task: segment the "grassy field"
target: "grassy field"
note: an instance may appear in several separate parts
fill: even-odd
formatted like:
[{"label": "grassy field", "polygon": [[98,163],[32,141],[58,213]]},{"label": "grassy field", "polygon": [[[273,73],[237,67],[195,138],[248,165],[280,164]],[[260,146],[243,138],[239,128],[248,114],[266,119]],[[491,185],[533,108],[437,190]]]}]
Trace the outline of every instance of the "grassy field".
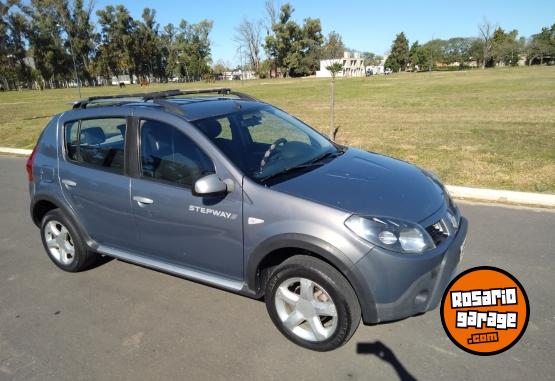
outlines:
[{"label": "grassy field", "polygon": [[[376,77],[341,79],[337,80],[336,123],[339,127],[338,142],[407,160],[437,173],[446,183],[527,191],[555,193],[555,67],[533,67],[456,72],[418,73],[406,73]],[[267,80],[205,84],[152,85],[149,90],[198,87],[229,86],[279,106],[320,130],[327,132],[328,118],[329,80],[312,78],[299,79]],[[70,107],[67,103],[77,99],[77,89],[11,92],[0,93],[0,146],[31,148],[50,115],[60,112]],[[115,87],[83,89],[84,96],[142,91],[138,86],[128,86],[125,90]]]}]

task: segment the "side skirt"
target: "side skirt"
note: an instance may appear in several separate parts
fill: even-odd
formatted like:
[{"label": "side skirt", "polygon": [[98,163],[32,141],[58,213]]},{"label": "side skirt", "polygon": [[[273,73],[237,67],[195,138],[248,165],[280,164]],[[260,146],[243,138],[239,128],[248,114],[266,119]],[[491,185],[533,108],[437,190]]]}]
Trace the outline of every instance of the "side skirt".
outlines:
[{"label": "side skirt", "polygon": [[178,266],[164,262],[148,258],[117,249],[111,248],[103,245],[99,245],[94,248],[96,252],[125,261],[154,269],[167,273],[214,286],[250,296],[254,296],[252,291],[249,290],[244,282],[237,281],[211,274]]}]

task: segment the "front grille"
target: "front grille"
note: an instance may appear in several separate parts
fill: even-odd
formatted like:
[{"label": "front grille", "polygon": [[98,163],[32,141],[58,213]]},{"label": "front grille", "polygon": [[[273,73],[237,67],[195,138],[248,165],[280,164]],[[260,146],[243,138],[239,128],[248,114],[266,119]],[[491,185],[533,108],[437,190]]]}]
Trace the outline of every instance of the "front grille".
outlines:
[{"label": "front grille", "polygon": [[437,246],[443,242],[444,240],[448,238],[449,234],[444,222],[441,220],[434,224],[427,227],[426,230],[430,235],[436,246]]}]

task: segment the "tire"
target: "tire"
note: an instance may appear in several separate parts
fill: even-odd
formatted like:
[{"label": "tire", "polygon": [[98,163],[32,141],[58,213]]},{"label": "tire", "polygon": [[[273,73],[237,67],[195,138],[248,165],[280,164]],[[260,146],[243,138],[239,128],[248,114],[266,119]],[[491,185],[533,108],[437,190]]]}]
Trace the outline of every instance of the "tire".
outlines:
[{"label": "tire", "polygon": [[77,272],[85,270],[92,266],[98,259],[98,255],[87,248],[84,241],[75,226],[70,219],[66,217],[60,209],[55,209],[48,212],[43,218],[41,222],[40,229],[42,242],[47,254],[54,264],[64,271],[71,272]]},{"label": "tire", "polygon": [[288,259],[270,271],[265,288],[265,301],[268,312],[274,324],[284,336],[296,344],[308,349],[323,352],[333,350],[345,344],[352,336],[360,323],[361,311],[359,303],[355,293],[348,281],[338,270],[326,263],[313,257],[300,255]]}]

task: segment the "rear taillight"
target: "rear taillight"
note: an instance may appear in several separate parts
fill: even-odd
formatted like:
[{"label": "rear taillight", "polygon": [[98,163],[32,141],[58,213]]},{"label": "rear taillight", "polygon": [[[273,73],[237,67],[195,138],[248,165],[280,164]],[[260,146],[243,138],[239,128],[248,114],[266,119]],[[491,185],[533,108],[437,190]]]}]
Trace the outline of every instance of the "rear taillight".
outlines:
[{"label": "rear taillight", "polygon": [[33,164],[37,151],[37,149],[38,145],[34,147],[34,148],[26,163],[26,169],[28,176],[29,183],[33,181]]}]

